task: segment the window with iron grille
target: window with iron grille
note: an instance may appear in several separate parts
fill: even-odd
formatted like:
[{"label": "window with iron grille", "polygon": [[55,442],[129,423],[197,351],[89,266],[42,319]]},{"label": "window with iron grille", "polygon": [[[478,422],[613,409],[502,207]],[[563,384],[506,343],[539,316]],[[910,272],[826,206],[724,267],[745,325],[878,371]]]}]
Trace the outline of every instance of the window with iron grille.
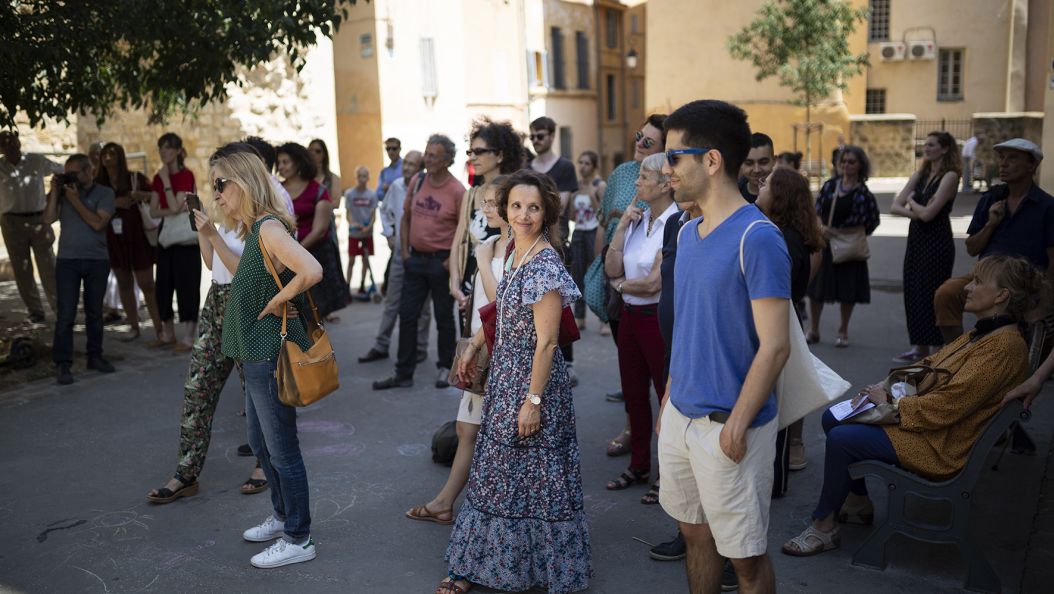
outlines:
[{"label": "window with iron grille", "polygon": [[588,39],[584,32],[578,31],[576,34],[576,60],[578,87],[580,89],[590,89],[589,54],[589,46]]},{"label": "window with iron grille", "polygon": [[938,66],[937,97],[938,101],[961,101],[963,97],[964,55],[964,49],[943,49],[939,49]]},{"label": "window with iron grille", "polygon": [[870,13],[869,20],[869,41],[889,41],[889,35],[890,0],[869,0]]},{"label": "window with iron grille", "polygon": [[566,89],[565,68],[564,58],[563,37],[562,30],[558,27],[551,27],[551,37],[553,69],[553,88],[558,89]]},{"label": "window with iron grille", "polygon": [[881,114],[886,113],[886,89],[866,89],[865,114]]}]

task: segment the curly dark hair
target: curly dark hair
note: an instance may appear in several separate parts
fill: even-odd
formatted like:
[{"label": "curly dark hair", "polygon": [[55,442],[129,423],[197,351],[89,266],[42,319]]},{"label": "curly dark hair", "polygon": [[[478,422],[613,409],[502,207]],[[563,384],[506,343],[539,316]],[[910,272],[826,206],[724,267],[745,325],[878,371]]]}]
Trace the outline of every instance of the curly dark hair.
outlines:
[{"label": "curly dark hair", "polygon": [[821,250],[826,244],[814,209],[812,196],[807,179],[798,172],[785,168],[775,168],[767,183],[771,197],[771,207],[766,214],[779,228],[793,227],[802,237],[806,246],[813,252]]},{"label": "curly dark hair", "polygon": [[276,156],[283,154],[287,154],[296,166],[297,170],[297,174],[301,179],[311,182],[317,175],[317,168],[307,148],[295,142],[290,142],[280,145],[276,150]]},{"label": "curly dark hair", "polygon": [[559,191],[549,176],[530,169],[521,169],[510,175],[498,186],[497,203],[499,214],[505,221],[509,222],[508,211],[509,197],[512,189],[518,186],[530,186],[536,188],[542,200],[543,210],[543,229],[548,229],[549,241],[552,245],[560,245],[559,231],[557,225],[561,211]]},{"label": "curly dark hair", "polygon": [[499,165],[499,174],[510,174],[522,168],[524,156],[524,147],[520,136],[508,121],[496,122],[487,117],[474,121],[469,136],[469,142],[479,139],[486,143],[488,148],[497,150],[502,159]]}]

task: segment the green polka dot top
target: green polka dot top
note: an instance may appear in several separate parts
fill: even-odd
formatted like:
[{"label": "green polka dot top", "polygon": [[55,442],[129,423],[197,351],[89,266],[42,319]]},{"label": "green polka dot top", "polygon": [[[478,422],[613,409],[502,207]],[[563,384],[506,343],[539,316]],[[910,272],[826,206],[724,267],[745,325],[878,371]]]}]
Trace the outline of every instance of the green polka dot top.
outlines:
[{"label": "green polka dot top", "polygon": [[[231,284],[229,301],[223,318],[222,353],[230,358],[241,361],[259,361],[276,358],[281,346],[281,318],[270,314],[261,320],[256,320],[259,314],[280,290],[265,265],[259,243],[259,231],[264,221],[276,218],[268,216],[253,224],[245,239],[245,247]],[[303,324],[299,318],[290,318],[287,325],[287,339],[293,341],[306,350],[311,344]],[[285,285],[293,278],[294,273],[288,268],[278,275]],[[302,312],[308,311],[301,296],[296,299],[296,307]]]}]

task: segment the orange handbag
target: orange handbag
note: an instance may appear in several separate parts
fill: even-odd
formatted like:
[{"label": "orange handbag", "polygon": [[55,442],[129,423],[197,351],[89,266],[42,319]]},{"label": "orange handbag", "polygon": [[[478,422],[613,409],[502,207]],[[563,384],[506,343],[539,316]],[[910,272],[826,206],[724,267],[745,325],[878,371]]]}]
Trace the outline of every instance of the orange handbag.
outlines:
[{"label": "orange handbag", "polygon": [[[310,332],[313,345],[305,352],[294,342],[286,340],[287,333],[288,303],[283,308],[281,332],[282,341],[278,357],[275,374],[280,402],[288,406],[303,407],[316,402],[339,388],[339,375],[335,354],[309,290],[307,298],[314,317],[315,329]],[[283,286],[260,236],[259,245],[265,263],[280,290]]]}]

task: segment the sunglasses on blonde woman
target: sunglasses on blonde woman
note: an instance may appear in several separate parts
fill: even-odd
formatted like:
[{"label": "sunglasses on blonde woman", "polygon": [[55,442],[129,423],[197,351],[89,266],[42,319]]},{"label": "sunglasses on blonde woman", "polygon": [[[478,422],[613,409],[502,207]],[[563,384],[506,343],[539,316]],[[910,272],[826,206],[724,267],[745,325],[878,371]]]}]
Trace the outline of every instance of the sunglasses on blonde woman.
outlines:
[{"label": "sunglasses on blonde woman", "polygon": [[231,181],[225,178],[219,177],[214,180],[213,188],[217,194],[221,194],[224,190],[227,184]]}]

